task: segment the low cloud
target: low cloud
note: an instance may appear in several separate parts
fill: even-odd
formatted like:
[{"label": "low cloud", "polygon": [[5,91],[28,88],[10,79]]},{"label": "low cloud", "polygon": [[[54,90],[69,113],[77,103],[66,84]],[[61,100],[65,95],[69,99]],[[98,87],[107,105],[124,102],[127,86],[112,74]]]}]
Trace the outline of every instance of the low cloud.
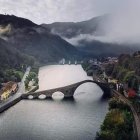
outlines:
[{"label": "low cloud", "polygon": [[0,7],[1,5],[0,13],[12,14],[30,19],[36,23],[40,24],[43,23],[49,23],[59,21],[80,21],[88,19],[95,16],[101,15],[105,13],[111,13],[110,16],[109,20],[105,23],[101,24],[101,29],[103,29],[105,34],[101,36],[91,35],[80,35],[75,38],[74,38],[67,40],[73,44],[78,45],[80,41],[84,39],[85,40],[89,41],[93,40],[97,40],[105,42],[126,43],[132,44],[136,43],[140,44],[140,0],[35,0],[37,1],[31,0],[22,0],[18,1],[12,0],[0,0]]},{"label": "low cloud", "polygon": [[73,45],[78,46],[82,46],[81,40],[82,41],[83,40],[87,42],[91,42],[95,40],[96,41],[106,42],[111,43],[112,41],[106,38],[104,37],[106,36],[97,36],[89,34],[81,34],[78,36],[74,37],[70,39],[66,38],[64,38],[65,40]]},{"label": "low cloud", "polygon": [[49,23],[61,21],[61,22],[68,21],[66,22],[73,21],[79,21],[86,20],[99,15],[110,12],[113,8],[115,4],[121,2],[122,0],[112,0],[16,0],[0,0],[0,4],[1,10],[0,8],[0,13],[7,14],[11,14],[22,17],[27,18],[38,24],[45,23]]},{"label": "low cloud", "polygon": [[118,43],[138,44],[140,43],[140,8],[140,1],[138,0],[122,0],[122,4],[120,7],[116,8],[116,10],[111,14],[109,19],[105,25],[102,24],[105,34],[104,35],[101,39],[101,40],[105,40],[105,41]]},{"label": "low cloud", "polygon": [[79,43],[81,42],[79,41],[84,40],[88,42],[95,40],[102,42],[110,43],[125,44],[140,44],[140,5],[140,1],[138,0],[122,0],[122,1],[121,5],[116,6],[115,10],[110,14],[108,20],[102,23],[101,22],[100,29],[105,34],[99,35],[101,36],[93,34],[92,35],[88,34],[81,34],[75,38],[67,39],[66,40],[76,46],[81,45],[83,45]]}]

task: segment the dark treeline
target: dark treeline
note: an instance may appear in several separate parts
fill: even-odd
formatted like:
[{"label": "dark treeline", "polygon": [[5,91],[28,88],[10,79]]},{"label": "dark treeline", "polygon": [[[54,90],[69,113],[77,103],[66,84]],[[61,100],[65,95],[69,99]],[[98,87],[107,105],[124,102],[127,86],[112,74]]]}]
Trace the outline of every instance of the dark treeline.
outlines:
[{"label": "dark treeline", "polygon": [[0,84],[5,82],[12,81],[18,82],[20,81],[22,77],[24,72],[25,72],[27,66],[33,66],[35,62],[33,57],[26,55],[20,52],[3,40],[0,39]]}]

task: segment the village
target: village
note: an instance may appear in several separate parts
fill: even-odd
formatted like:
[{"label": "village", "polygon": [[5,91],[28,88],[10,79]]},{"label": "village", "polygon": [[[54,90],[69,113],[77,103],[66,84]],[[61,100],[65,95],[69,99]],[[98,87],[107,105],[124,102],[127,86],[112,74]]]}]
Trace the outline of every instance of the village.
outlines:
[{"label": "village", "polygon": [[[108,57],[101,59],[92,59],[88,61],[84,62],[83,67],[87,73],[88,76],[93,76],[93,78],[100,78],[97,80],[103,80],[112,85],[111,89],[112,88],[116,90],[129,99],[134,103],[138,112],[140,112],[140,84],[139,67],[140,51],[136,52],[131,56],[127,54],[121,55],[118,57]],[[130,67],[128,66],[131,65]],[[134,61],[136,62],[133,62]],[[133,66],[134,65],[136,66]]]}]

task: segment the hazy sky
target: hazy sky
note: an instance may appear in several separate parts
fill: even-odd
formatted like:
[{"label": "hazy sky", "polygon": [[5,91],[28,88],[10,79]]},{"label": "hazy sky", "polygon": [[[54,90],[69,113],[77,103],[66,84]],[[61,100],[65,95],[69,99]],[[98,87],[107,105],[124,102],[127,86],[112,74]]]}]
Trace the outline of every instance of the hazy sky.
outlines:
[{"label": "hazy sky", "polygon": [[124,0],[0,0],[0,13],[4,14],[4,13],[8,14],[12,14],[18,16],[27,18],[38,24],[43,23],[50,23],[60,21],[81,21],[89,19],[95,16],[101,15],[103,14],[112,12],[122,1],[126,1]]}]

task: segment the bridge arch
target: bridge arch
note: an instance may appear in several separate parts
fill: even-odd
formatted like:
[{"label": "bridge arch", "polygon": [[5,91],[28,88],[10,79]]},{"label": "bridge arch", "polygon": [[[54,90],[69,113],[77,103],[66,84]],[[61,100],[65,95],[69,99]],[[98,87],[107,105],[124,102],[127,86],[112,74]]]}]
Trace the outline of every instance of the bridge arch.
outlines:
[{"label": "bridge arch", "polygon": [[30,100],[34,99],[34,96],[32,95],[28,95],[27,99],[28,98]]},{"label": "bridge arch", "polygon": [[86,83],[93,83],[97,85],[103,92],[103,96],[106,97],[110,97],[111,94],[109,93],[111,93],[110,88],[108,84],[109,83],[101,83],[100,81],[96,82],[98,81],[89,80],[86,80],[82,81],[76,84],[75,85],[72,92],[73,92],[73,96],[75,92],[78,87]]},{"label": "bridge arch", "polygon": [[[91,84],[95,85],[102,93],[104,92],[102,88],[96,83],[92,81],[88,81],[80,84],[76,87],[75,88],[73,92],[75,93],[72,95],[76,95],[77,94],[77,90],[81,87],[85,85],[90,83]],[[84,91],[87,89],[83,90]],[[96,90],[96,89],[95,88],[95,90]]]},{"label": "bridge arch", "polygon": [[57,91],[52,94],[52,99],[56,100],[60,100],[64,98],[64,96],[65,96],[63,92],[59,91]]},{"label": "bridge arch", "polygon": [[100,86],[98,82],[91,80],[87,80],[77,83],[76,87],[75,85],[74,94],[76,90],[81,86],[87,83],[92,83],[96,85],[104,92],[104,91],[101,86]]},{"label": "bridge arch", "polygon": [[38,99],[42,99],[40,100],[46,99],[47,96],[44,94],[42,94],[38,96]]}]

